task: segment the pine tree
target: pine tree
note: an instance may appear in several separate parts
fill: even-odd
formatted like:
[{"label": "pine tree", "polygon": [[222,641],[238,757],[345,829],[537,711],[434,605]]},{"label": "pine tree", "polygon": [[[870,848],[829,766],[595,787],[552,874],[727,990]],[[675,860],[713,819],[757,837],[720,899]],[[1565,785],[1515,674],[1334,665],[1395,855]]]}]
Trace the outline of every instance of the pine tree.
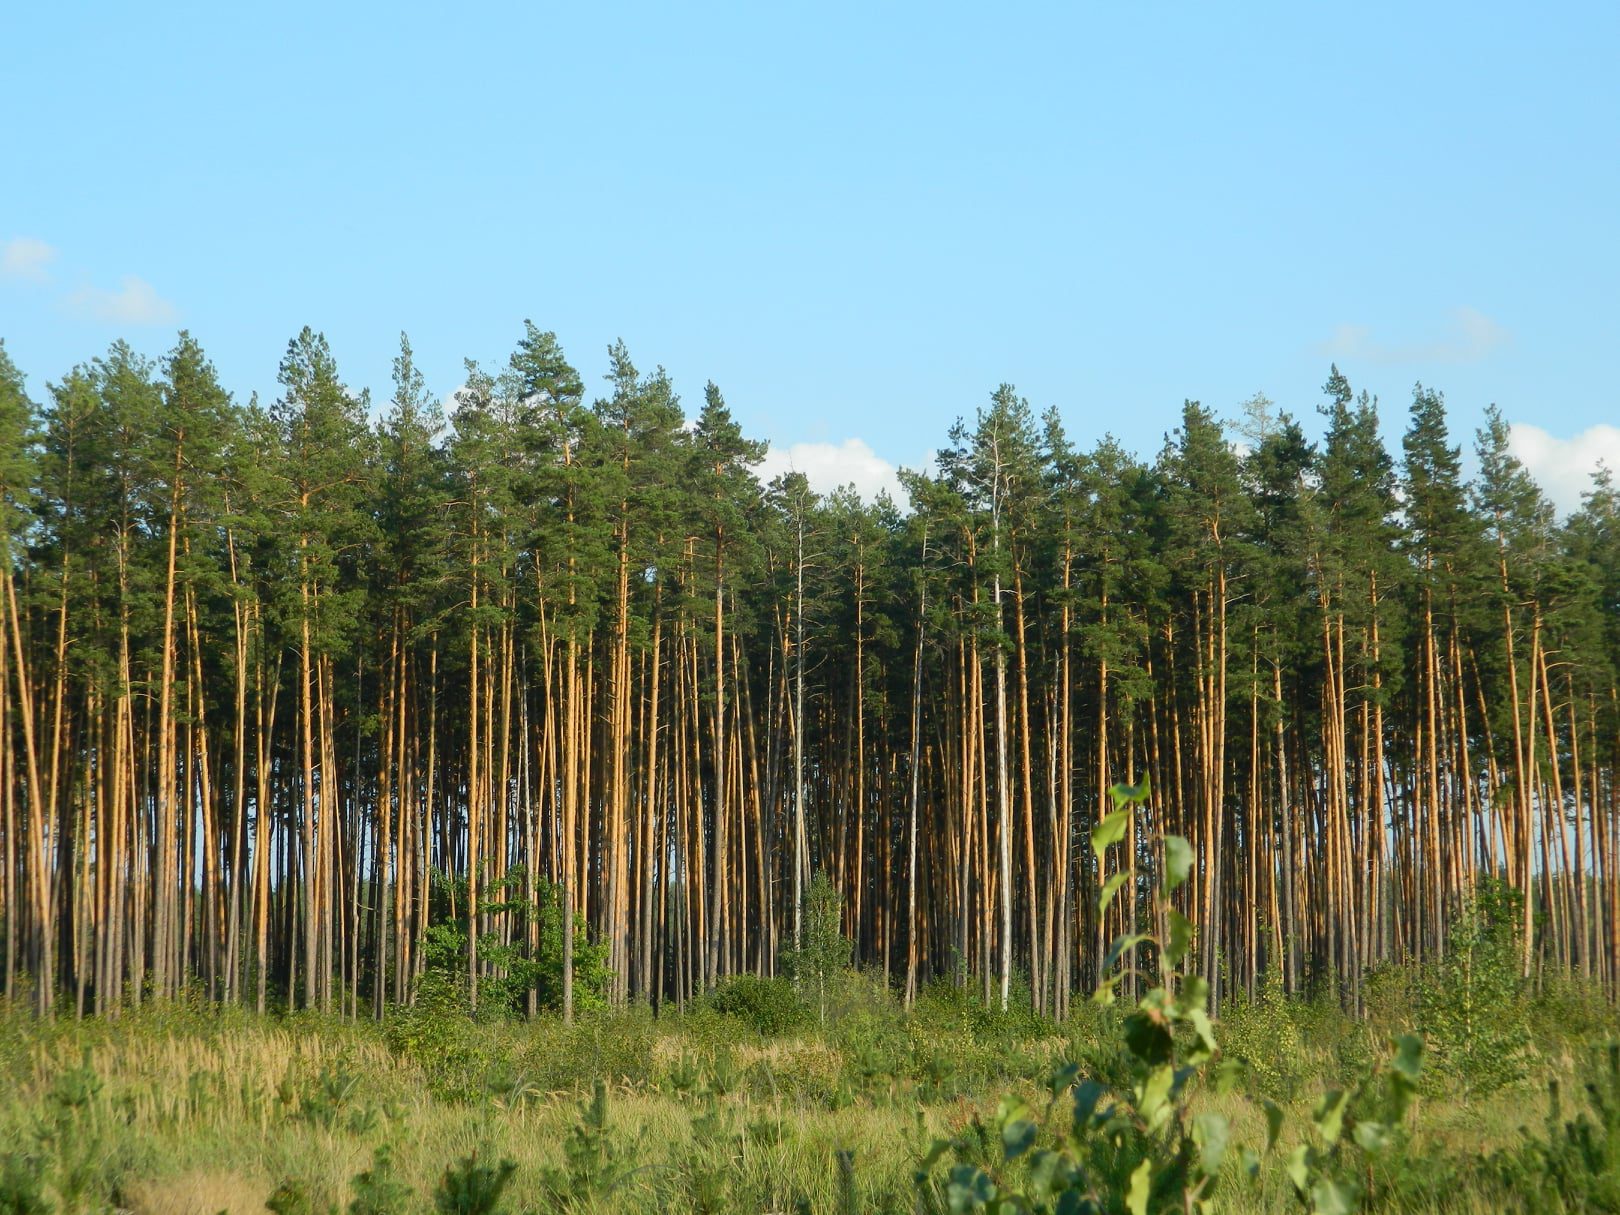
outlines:
[{"label": "pine tree", "polygon": [[1241,480],[1238,461],[1214,415],[1191,400],[1184,405],[1182,425],[1161,457],[1161,476],[1166,483],[1167,561],[1173,578],[1174,598],[1184,607],[1168,621],[1167,643],[1179,632],[1180,639],[1169,656],[1191,680],[1190,699],[1194,766],[1190,803],[1178,807],[1188,837],[1202,842],[1201,866],[1195,868],[1193,886],[1202,938],[1201,969],[1216,1001],[1220,998],[1219,962],[1225,928],[1227,808],[1227,727],[1231,649],[1228,615],[1248,558],[1242,538],[1252,529],[1252,506]]},{"label": "pine tree", "polygon": [[765,445],[745,438],[714,383],[707,384],[704,403],[692,436],[689,482],[696,537],[708,554],[706,583],[712,594],[713,711],[710,749],[713,771],[710,838],[711,842],[710,885],[707,897],[707,935],[704,952],[704,985],[714,985],[730,947],[729,872],[733,801],[728,762],[731,744],[728,708],[735,671],[727,666],[726,604],[735,582],[747,578],[755,553],[745,524],[760,495],[750,467],[764,457]]},{"label": "pine tree", "polygon": [[[277,376],[283,392],[269,412],[284,451],[275,486],[285,542],[280,557],[285,580],[278,612],[297,652],[297,702],[301,843],[298,859],[302,890],[301,921],[303,1005],[331,1010],[335,958],[340,956],[338,908],[342,805],[334,737],[335,677],[353,642],[362,592],[348,559],[368,528],[362,505],[367,495],[365,402],[345,389],[325,338],[306,327],[290,342]],[[289,999],[297,977],[289,973]]]}]

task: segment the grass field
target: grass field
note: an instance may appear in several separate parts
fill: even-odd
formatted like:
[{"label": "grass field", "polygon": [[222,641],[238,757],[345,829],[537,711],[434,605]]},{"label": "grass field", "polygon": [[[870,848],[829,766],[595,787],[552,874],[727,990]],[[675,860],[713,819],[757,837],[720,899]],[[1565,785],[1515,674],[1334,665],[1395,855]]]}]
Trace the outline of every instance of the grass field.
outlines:
[{"label": "grass field", "polygon": [[[859,1212],[974,1209],[948,1180],[953,1159],[1008,1170],[996,1114],[1009,1097],[1041,1113],[1042,1137],[1067,1119],[1067,1091],[1055,1100],[1045,1086],[1056,1063],[1123,1089],[1132,1083],[1115,1012],[1091,1007],[1061,1028],[1026,1011],[987,1011],[948,987],[930,990],[908,1013],[879,985],[852,975],[841,980],[824,1024],[782,981],[737,983],[680,1016],[635,1009],[561,1021],[473,1023],[451,1007],[398,1011],[382,1026],[297,1015],[261,1018],[198,1004],[151,1005],[113,1021],[41,1024],[12,1009],[0,1021],[5,1098],[0,1099],[0,1212],[128,1210],[147,1213],[358,1212],[494,1209],[512,1212]],[[1390,1149],[1360,1179],[1365,1210],[1613,1210],[1615,1177],[1604,1190],[1602,1153],[1620,1153],[1620,1136],[1599,1137],[1595,1179],[1558,1189],[1547,1160],[1523,1145],[1546,1137],[1550,1079],[1567,1095],[1604,1068],[1591,1047],[1616,1031],[1611,1007],[1573,987],[1496,1009],[1490,1034],[1517,1025],[1506,1060],[1470,1061],[1463,1042],[1434,1031],[1418,1098]],[[1234,1144],[1252,1145],[1261,1157],[1255,1178],[1229,1153],[1212,1210],[1310,1210],[1286,1174],[1291,1147],[1307,1139],[1321,1096],[1377,1063],[1389,1035],[1426,1016],[1403,982],[1388,980],[1359,1022],[1340,1014],[1336,1000],[1288,1001],[1275,993],[1230,1011],[1216,1028],[1226,1056],[1250,1061],[1233,1092],[1193,1084],[1186,1097],[1193,1112],[1223,1112]],[[506,1176],[499,1207],[477,1208],[456,1186]],[[1267,1152],[1266,1098],[1289,1113],[1276,1146]],[[921,1185],[916,1173],[937,1140],[953,1141]],[[1123,1195],[1110,1195],[1103,1208],[1127,1210]]]}]

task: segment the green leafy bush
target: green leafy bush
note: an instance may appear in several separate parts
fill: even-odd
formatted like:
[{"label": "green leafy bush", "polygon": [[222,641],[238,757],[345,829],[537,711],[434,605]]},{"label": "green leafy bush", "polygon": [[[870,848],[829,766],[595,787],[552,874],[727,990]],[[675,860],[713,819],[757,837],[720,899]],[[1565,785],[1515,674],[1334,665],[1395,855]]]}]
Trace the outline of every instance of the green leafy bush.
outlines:
[{"label": "green leafy bush", "polygon": [[[1113,1086],[1085,1076],[1073,1062],[1060,1065],[1048,1078],[1045,1113],[1038,1113],[1016,1095],[1003,1099],[997,1112],[993,1139],[976,1123],[977,1136],[935,1143],[918,1174],[924,1197],[944,1201],[950,1211],[1007,1215],[1031,1210],[1081,1212],[1121,1209],[1137,1215],[1168,1208],[1190,1211],[1207,1209],[1220,1182],[1229,1144],[1227,1119],[1212,1110],[1193,1115],[1188,1097],[1201,1082],[1228,1091],[1237,1077],[1237,1069],[1217,1064],[1218,1049],[1208,1011],[1208,985],[1200,975],[1175,973],[1189,953],[1193,925],[1167,905],[1168,938],[1157,944],[1166,973],[1119,1025],[1129,1058],[1127,1084]],[[1123,838],[1133,808],[1149,796],[1145,779],[1140,786],[1116,786],[1110,792],[1117,808],[1098,823],[1091,840],[1101,868],[1109,847]],[[1111,1005],[1120,975],[1113,967],[1128,961],[1147,935],[1124,934],[1112,942],[1097,999]],[[1167,836],[1162,894],[1167,898],[1189,874],[1193,855],[1185,840]],[[1097,906],[1100,915],[1124,883],[1111,878],[1103,883]],[[941,1189],[932,1172],[948,1151],[957,1155]],[[1054,1120],[1053,1110],[1064,1095],[1072,1095],[1072,1116]],[[998,1139],[1000,1151],[987,1159],[986,1145]]]},{"label": "green leafy bush", "polygon": [[[1212,1108],[1194,1113],[1194,1091],[1230,1092],[1246,1073],[1240,1062],[1221,1058],[1208,1009],[1208,984],[1198,973],[1177,973],[1189,954],[1195,926],[1168,903],[1168,896],[1186,880],[1194,860],[1183,838],[1165,838],[1160,911],[1169,930],[1162,941],[1145,934],[1122,934],[1110,946],[1096,1000],[1111,1007],[1115,987],[1140,943],[1155,944],[1162,971],[1159,981],[1117,1025],[1125,1052],[1124,1075],[1105,1081],[1085,1074],[1074,1060],[1059,1065],[1048,1078],[1046,1107],[1039,1113],[1016,1094],[1003,1098],[991,1129],[975,1118],[971,1134],[936,1142],[917,1174],[924,1207],[990,1215],[1182,1212],[1211,1212],[1218,1188],[1232,1174],[1258,1177],[1262,1158],[1253,1149],[1232,1144],[1228,1119]],[[1316,1215],[1348,1215],[1405,1144],[1404,1114],[1417,1089],[1422,1041],[1410,1035],[1398,1040],[1393,1059],[1346,1089],[1331,1089],[1317,1105],[1308,1136],[1288,1158],[1287,1175],[1298,1196]],[[1148,797],[1147,781],[1109,790],[1118,809],[1098,822],[1091,839],[1101,869],[1108,849],[1124,836],[1130,810]],[[1268,1151],[1276,1145],[1285,1117],[1282,1106],[1264,1097]],[[1100,916],[1123,883],[1113,877],[1103,882],[1096,907]],[[1069,1119],[1053,1117],[1058,1103],[1067,1094],[1073,1101]],[[1274,1009],[1258,1027],[1271,1035],[1279,1032]],[[935,1172],[948,1152],[956,1161],[941,1180]]]},{"label": "green leafy bush", "polygon": [[612,1132],[609,1125],[607,1087],[599,1078],[591,1099],[582,1109],[580,1118],[565,1136],[563,1146],[565,1165],[562,1169],[547,1168],[541,1182],[556,1205],[567,1209],[607,1193],[634,1167],[644,1145],[644,1137],[630,1143]]},{"label": "green leafy bush", "polygon": [[1294,1004],[1284,993],[1280,977],[1274,972],[1269,974],[1254,1001],[1238,1000],[1222,1017],[1219,1034],[1224,1053],[1245,1063],[1251,1087],[1263,1095],[1287,1102],[1298,1096],[1310,1072],[1311,1053],[1296,1022]]},{"label": "green leafy bush", "polygon": [[[1405,1034],[1394,1043],[1394,1051],[1388,1061],[1361,1077],[1353,1087],[1329,1089],[1314,1106],[1308,1138],[1296,1146],[1287,1162],[1287,1173],[1300,1198],[1320,1215],[1346,1215],[1367,1200],[1378,1203],[1397,1195],[1402,1187],[1388,1178],[1402,1176],[1403,1153],[1407,1143],[1405,1114],[1417,1092],[1424,1048],[1421,1038]],[[1280,1107],[1268,1101],[1265,1106],[1273,1143],[1284,1118]]]},{"label": "green leafy bush", "polygon": [[[562,1005],[563,944],[563,912],[558,891],[545,879],[535,879],[532,903],[523,894],[529,878],[523,866],[516,866],[485,886],[479,912],[490,915],[505,914],[513,926],[511,940],[505,941],[496,933],[480,935],[477,951],[482,962],[476,1004],[480,1015],[525,1013],[531,993],[539,1009],[559,1009]],[[426,975],[437,976],[434,981],[464,990],[467,982],[466,878],[434,873],[431,890],[429,926],[425,945]],[[608,945],[591,941],[585,917],[575,912],[573,939],[573,999],[575,1012],[605,1007],[607,987],[612,975],[608,965]],[[528,943],[531,929],[536,929],[537,943],[531,951]]]},{"label": "green leafy bush", "polygon": [[1542,975],[1538,989],[1528,1002],[1528,1026],[1532,1045],[1544,1055],[1566,1057],[1573,1061],[1583,1056],[1591,1043],[1620,1037],[1620,1011],[1599,980],[1549,973]]},{"label": "green leafy bush", "polygon": [[392,1051],[421,1067],[431,1093],[440,1100],[465,1103],[482,1097],[488,1090],[485,1080],[494,1059],[478,1026],[471,1018],[463,988],[440,973],[429,971],[419,980],[416,1004],[395,1011],[385,1026],[385,1040]]},{"label": "green leafy bush", "polygon": [[790,981],[784,978],[768,978],[745,974],[724,979],[708,997],[709,1006],[722,1015],[737,1019],[759,1034],[769,1037],[778,1036],[796,1031],[811,1023],[813,1013]]},{"label": "green leafy bush", "polygon": [[274,1215],[317,1215],[317,1206],[310,1196],[306,1185],[298,1181],[289,1180],[280,1184],[266,1200],[265,1207]]}]

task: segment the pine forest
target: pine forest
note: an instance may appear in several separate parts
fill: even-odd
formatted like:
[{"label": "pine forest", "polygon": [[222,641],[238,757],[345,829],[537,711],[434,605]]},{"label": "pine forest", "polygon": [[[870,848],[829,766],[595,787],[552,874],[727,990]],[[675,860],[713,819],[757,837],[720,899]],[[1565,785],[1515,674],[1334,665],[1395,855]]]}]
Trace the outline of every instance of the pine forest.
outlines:
[{"label": "pine forest", "polygon": [[[1620,985],[1620,493],[1600,470],[1580,510],[1562,522],[1513,455],[1497,412],[1476,436],[1450,435],[1440,392],[1418,385],[1401,418],[1331,369],[1319,402],[1321,440],[1261,397],[1233,424],[1189,400],[1160,451],[1145,458],[1037,412],[1011,385],[965,395],[929,472],[903,474],[909,504],[814,492],[801,474],[755,479],[764,445],[744,436],[712,382],[695,408],[615,344],[594,389],[549,333],[529,323],[508,360],[487,368],[470,361],[447,410],[425,384],[402,337],[389,401],[349,390],[325,338],[307,328],[287,345],[273,401],[235,397],[188,334],[155,363],[121,343],[37,389],[0,351],[0,906],[5,993],[56,1015],[106,1014],[187,991],[223,1003],[373,1017],[411,1001],[437,947],[453,938],[474,1002],[486,978],[522,1013],[593,1002],[683,1005],[729,975],[771,975],[804,938],[805,894],[818,873],[837,889],[854,960],[903,996],[944,979],[1005,1007],[1012,992],[1057,1019],[1101,980],[1105,948],[1121,933],[1162,935],[1170,908],[1199,926],[1191,958],[1219,1005],[1274,980],[1291,992],[1330,987],[1351,1008],[1372,969],[1442,956],[1468,894],[1487,879],[1515,894],[1515,968],[1532,984],[1553,973]],[[1173,901],[1153,900],[1168,834],[1191,843],[1191,872]],[[1086,845],[1119,783],[1141,794],[1107,855]],[[1383,420],[1404,425],[1397,451],[1380,437]]]}]

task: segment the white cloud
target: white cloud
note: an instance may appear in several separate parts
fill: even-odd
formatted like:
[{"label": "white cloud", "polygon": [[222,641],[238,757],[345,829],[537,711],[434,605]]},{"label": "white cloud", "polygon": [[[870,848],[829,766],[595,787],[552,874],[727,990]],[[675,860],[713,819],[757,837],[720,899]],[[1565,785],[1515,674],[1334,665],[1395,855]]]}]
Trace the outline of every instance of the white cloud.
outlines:
[{"label": "white cloud", "polygon": [[909,502],[898,480],[896,466],[878,456],[868,444],[859,438],[849,438],[838,444],[822,442],[801,442],[782,447],[772,446],[756,468],[756,474],[763,484],[788,471],[803,472],[814,491],[825,494],[845,485],[852,485],[865,501],[873,501],[880,491],[886,491],[897,504],[903,507]]},{"label": "white cloud", "polygon": [[161,325],[173,323],[178,317],[178,311],[173,304],[159,296],[151,285],[136,276],[125,276],[119,289],[115,291],[96,287],[85,287],[71,293],[66,301],[70,309],[80,316],[109,323],[135,325]]},{"label": "white cloud", "polygon": [[1591,488],[1591,475],[1601,461],[1620,474],[1620,427],[1608,424],[1597,424],[1568,439],[1560,438],[1533,424],[1515,422],[1510,425],[1509,449],[1527,469],[1562,514],[1579,509],[1582,494]]},{"label": "white cloud", "polygon": [[1317,347],[1324,356],[1341,360],[1355,360],[1377,364],[1431,363],[1471,363],[1480,361],[1512,341],[1511,331],[1473,308],[1462,307],[1453,312],[1441,336],[1428,341],[1402,344],[1389,344],[1374,339],[1371,329],[1365,325],[1342,324],[1336,327],[1331,338]]},{"label": "white cloud", "polygon": [[38,283],[47,281],[48,276],[47,267],[55,259],[57,251],[44,241],[30,237],[14,237],[0,246],[0,278],[15,278]]}]

